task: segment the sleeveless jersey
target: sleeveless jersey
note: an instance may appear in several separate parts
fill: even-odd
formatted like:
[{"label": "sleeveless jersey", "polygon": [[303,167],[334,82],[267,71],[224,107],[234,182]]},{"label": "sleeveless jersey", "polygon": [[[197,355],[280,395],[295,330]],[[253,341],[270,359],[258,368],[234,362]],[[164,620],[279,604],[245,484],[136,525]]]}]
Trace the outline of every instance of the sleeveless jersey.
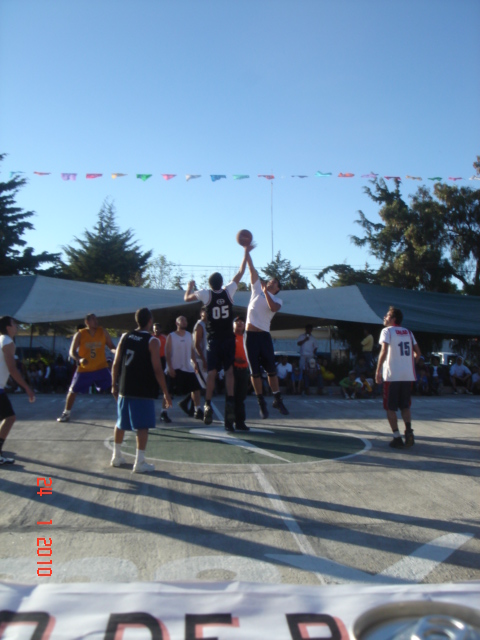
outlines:
[{"label": "sleeveless jersey", "polygon": [[209,301],[206,305],[207,318],[206,323],[208,340],[215,339],[215,340],[228,338],[233,336],[233,302],[227,290],[223,289],[219,291],[210,291],[210,297]]},{"label": "sleeveless jersey", "polygon": [[413,347],[417,344],[413,335],[408,329],[396,325],[383,328],[379,341],[380,344],[387,343],[389,347],[386,360],[383,365],[383,379],[388,382],[401,381],[415,381],[416,377],[414,353]]},{"label": "sleeveless jersey", "polygon": [[151,355],[149,349],[149,344],[151,339],[158,340],[145,331],[134,331],[126,335],[122,342],[122,356],[119,389],[119,395],[122,396],[154,399],[158,397],[160,388],[155,376],[151,360]]},{"label": "sleeveless jersey", "polygon": [[104,331],[102,327],[98,327],[95,332],[94,336],[92,337],[88,328],[79,330],[80,336],[80,341],[78,349],[78,357],[87,359],[87,365],[78,365],[78,371],[82,373],[96,371],[100,369],[107,368],[107,364],[105,352],[106,341]]}]

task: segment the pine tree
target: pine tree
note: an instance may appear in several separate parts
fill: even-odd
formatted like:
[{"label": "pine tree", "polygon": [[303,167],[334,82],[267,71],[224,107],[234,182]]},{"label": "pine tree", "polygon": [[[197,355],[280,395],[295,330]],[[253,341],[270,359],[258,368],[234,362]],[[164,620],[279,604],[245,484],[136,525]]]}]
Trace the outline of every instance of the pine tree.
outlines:
[{"label": "pine tree", "polygon": [[153,251],[142,252],[139,246],[134,239],[132,229],[121,232],[116,222],[116,212],[113,203],[105,200],[98,214],[98,219],[93,232],[85,230],[83,238],[73,238],[79,247],[66,246],[62,247],[67,257],[67,261],[62,266],[62,274],[65,278],[90,282],[131,286],[140,286],[143,282],[143,275]]},{"label": "pine tree", "polygon": [[[41,274],[48,275],[54,275],[61,254],[52,254],[45,252],[36,255],[33,248],[28,246],[26,241],[21,238],[26,231],[33,230],[34,226],[28,219],[35,215],[33,211],[25,211],[16,205],[16,197],[19,190],[28,183],[25,178],[14,176],[6,182],[0,182],[0,276]],[[48,269],[40,269],[42,264],[49,264],[54,265]],[[5,154],[0,154],[0,163],[5,158]]]}]

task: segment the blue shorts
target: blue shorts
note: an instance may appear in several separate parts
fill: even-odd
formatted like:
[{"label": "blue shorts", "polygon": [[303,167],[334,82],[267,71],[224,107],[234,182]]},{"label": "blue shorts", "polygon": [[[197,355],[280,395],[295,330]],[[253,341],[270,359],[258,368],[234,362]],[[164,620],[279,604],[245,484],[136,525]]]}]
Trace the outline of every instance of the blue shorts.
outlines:
[{"label": "blue shorts", "polygon": [[135,398],[119,396],[117,406],[117,420],[116,427],[121,430],[127,431],[149,429],[155,428],[155,400],[148,398]]},{"label": "blue shorts", "polygon": [[223,368],[226,372],[234,364],[235,356],[235,336],[232,331],[232,335],[222,340],[218,339],[212,339],[207,341],[207,370],[210,371],[214,370],[219,371]]},{"label": "blue shorts", "polygon": [[95,385],[98,391],[106,391],[111,389],[112,381],[110,370],[106,368],[91,372],[81,372],[77,369],[72,380],[69,391],[73,393],[87,393],[92,385]]},{"label": "blue shorts", "polygon": [[265,331],[256,332],[254,331],[245,331],[245,349],[250,370],[252,376],[257,377],[261,374],[260,368],[262,365],[270,377],[277,375],[273,343],[270,333]]}]

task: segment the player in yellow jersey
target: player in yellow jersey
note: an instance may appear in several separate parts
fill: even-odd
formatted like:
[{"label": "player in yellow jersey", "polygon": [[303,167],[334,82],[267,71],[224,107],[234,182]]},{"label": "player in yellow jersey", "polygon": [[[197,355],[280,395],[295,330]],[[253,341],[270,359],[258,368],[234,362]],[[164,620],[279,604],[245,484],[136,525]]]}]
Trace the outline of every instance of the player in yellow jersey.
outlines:
[{"label": "player in yellow jersey", "polygon": [[115,347],[110,336],[107,331],[98,325],[98,320],[95,314],[91,313],[86,316],[85,321],[86,328],[78,331],[75,335],[70,348],[69,356],[77,362],[77,369],[72,380],[67,396],[65,409],[57,421],[67,423],[70,419],[70,415],[77,393],[87,393],[92,385],[96,386],[97,390],[109,391],[111,387],[112,381],[106,358],[105,351],[106,346],[115,353]]}]

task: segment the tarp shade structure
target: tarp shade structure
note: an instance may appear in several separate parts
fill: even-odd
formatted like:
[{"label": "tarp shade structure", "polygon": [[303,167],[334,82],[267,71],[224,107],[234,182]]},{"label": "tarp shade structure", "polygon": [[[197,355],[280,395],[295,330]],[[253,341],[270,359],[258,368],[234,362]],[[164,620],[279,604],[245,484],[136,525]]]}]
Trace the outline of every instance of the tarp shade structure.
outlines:
[{"label": "tarp shade structure", "polygon": [[[480,332],[480,297],[430,293],[359,284],[353,286],[280,292],[283,303],[282,310],[275,315],[272,325],[273,330],[302,328],[307,323],[326,325],[347,322],[381,326],[386,311],[390,305],[398,306],[404,313],[404,324],[414,331],[428,332],[454,336],[478,336]],[[155,321],[161,322],[165,330],[173,331],[175,318],[180,314],[188,317],[190,329],[198,317],[201,303],[184,303],[184,292],[179,290],[159,290],[88,283],[37,276],[0,277],[0,315],[10,315],[27,324],[53,323],[75,325],[81,323],[87,313],[94,312],[104,326],[119,329],[130,329],[134,324],[134,312],[141,307],[149,307],[154,313]],[[250,296],[249,292],[238,292],[235,297],[234,313],[245,315]]]}]

